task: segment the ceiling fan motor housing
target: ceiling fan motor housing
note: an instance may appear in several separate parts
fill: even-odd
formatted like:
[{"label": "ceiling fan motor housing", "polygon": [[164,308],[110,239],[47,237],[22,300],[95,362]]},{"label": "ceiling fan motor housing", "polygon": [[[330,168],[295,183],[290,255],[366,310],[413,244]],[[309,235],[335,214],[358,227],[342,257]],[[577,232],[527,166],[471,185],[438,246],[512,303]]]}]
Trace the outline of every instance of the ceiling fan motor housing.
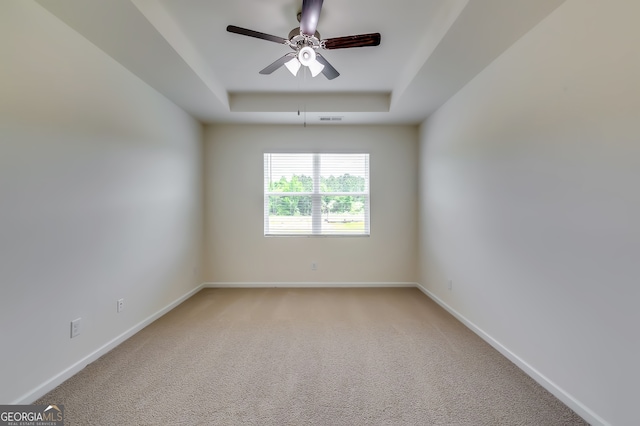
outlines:
[{"label": "ceiling fan motor housing", "polygon": [[[292,29],[288,35],[288,38],[292,43],[294,38],[299,37],[305,37],[301,32],[300,27],[295,27],[297,28]],[[318,40],[322,39],[321,38],[320,33],[316,31],[313,37],[314,37]],[[306,36],[306,37],[310,37],[308,36]]]}]

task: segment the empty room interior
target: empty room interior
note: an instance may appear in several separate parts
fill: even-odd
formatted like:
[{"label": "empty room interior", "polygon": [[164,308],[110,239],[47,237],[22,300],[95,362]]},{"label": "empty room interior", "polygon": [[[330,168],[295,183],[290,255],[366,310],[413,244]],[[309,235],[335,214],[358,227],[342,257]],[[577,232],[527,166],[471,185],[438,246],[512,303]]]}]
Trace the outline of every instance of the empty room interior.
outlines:
[{"label": "empty room interior", "polygon": [[[123,361],[136,377],[144,368],[130,368],[143,349],[159,356],[172,345],[153,343],[152,325],[185,349],[164,359],[144,355],[170,373],[180,364],[189,374],[158,375],[127,405],[129,412],[160,409],[157,400],[142,395],[178,382],[186,403],[209,393],[228,400],[215,406],[215,417],[190,419],[199,424],[448,424],[514,424],[521,412],[523,424],[534,424],[535,409],[483,404],[481,394],[499,394],[498,383],[513,384],[495,372],[503,370],[580,421],[595,425],[639,425],[640,293],[640,2],[630,0],[438,0],[419,1],[257,0],[4,0],[0,6],[0,404],[30,405],[86,373]],[[287,383],[258,384],[249,377],[231,378],[228,370],[253,367],[263,346],[224,350],[249,336],[275,352],[256,372],[280,371],[277,356],[291,364]],[[71,399],[45,402],[63,405],[70,422],[80,412]],[[463,337],[483,355],[465,357],[456,340]],[[307,345],[319,362],[296,363]],[[442,394],[466,404],[465,413],[456,413]],[[188,384],[202,372],[212,379],[192,390]],[[108,392],[96,384],[89,393],[98,401]],[[206,350],[222,364],[204,368]],[[278,394],[287,387],[300,390],[299,399]],[[230,382],[245,383],[251,388],[234,394]],[[384,388],[406,391],[398,402]],[[170,412],[185,415],[179,397]],[[302,344],[310,329],[317,333],[315,340]],[[436,370],[422,366],[439,356]],[[342,383],[333,401],[327,392]],[[351,345],[357,361],[342,352]],[[559,418],[537,424],[566,424]],[[202,326],[210,338],[195,337]],[[126,392],[126,379],[116,392]]]}]

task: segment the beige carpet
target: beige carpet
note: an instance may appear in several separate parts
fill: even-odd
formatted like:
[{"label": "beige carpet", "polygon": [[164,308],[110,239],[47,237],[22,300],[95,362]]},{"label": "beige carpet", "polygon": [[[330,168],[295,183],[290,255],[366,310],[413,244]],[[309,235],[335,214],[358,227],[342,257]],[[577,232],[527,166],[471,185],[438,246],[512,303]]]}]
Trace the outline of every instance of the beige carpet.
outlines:
[{"label": "beige carpet", "polygon": [[583,420],[417,289],[401,288],[393,289],[205,289],[92,364],[37,402],[65,404],[66,424],[125,425],[457,425],[585,425]]}]

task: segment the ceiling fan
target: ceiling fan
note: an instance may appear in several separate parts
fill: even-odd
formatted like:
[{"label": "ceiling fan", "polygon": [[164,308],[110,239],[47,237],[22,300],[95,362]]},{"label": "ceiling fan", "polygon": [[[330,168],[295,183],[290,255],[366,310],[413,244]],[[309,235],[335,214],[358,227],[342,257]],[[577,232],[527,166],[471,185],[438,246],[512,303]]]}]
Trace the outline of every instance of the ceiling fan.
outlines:
[{"label": "ceiling fan", "polygon": [[313,77],[321,73],[328,79],[332,80],[341,74],[316,50],[320,48],[329,50],[336,49],[371,46],[379,46],[381,39],[380,33],[363,34],[325,39],[321,39],[320,35],[316,30],[322,6],[324,0],[303,0],[302,9],[298,16],[300,27],[292,30],[289,34],[287,39],[232,25],[227,26],[227,31],[229,32],[261,39],[289,46],[295,51],[288,53],[263,69],[259,74],[270,74],[284,65],[295,76],[302,66],[308,67]]}]

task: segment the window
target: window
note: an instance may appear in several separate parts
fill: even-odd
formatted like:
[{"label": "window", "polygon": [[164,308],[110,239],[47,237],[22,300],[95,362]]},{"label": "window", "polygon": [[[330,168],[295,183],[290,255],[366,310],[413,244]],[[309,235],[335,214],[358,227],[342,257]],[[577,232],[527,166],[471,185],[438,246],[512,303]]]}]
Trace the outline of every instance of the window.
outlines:
[{"label": "window", "polygon": [[264,153],[264,235],[369,235],[369,154],[359,153]]}]

